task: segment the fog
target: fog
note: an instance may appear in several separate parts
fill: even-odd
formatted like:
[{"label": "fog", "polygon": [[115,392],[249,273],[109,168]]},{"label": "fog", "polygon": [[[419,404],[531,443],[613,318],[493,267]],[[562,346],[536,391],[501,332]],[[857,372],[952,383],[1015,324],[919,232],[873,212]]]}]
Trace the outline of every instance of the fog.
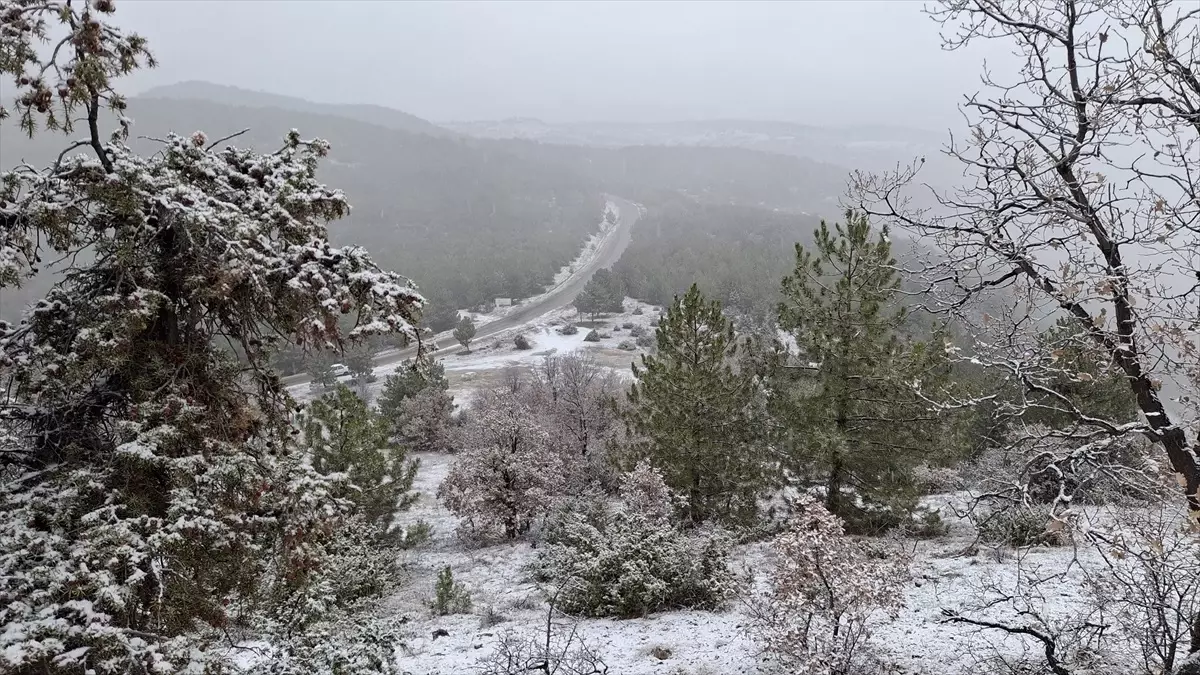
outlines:
[{"label": "fog", "polygon": [[895,125],[941,131],[958,121],[956,107],[964,92],[976,91],[982,63],[1006,57],[999,44],[964,54],[941,50],[937,25],[925,16],[920,2],[693,2],[625,3],[222,2],[206,1],[123,2],[122,22],[148,37],[163,66],[131,77],[131,92],[184,80],[204,80],[334,103],[372,103],[397,108],[434,121],[535,117],[550,122],[597,121],[650,122],[728,118],[787,121],[820,125]]}]

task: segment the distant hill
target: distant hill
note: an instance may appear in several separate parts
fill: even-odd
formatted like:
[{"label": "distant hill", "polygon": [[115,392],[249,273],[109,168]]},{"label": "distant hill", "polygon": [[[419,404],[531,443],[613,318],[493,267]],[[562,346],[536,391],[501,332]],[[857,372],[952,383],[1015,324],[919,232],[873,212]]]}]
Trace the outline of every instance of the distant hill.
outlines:
[{"label": "distant hill", "polygon": [[545,143],[611,148],[634,146],[678,146],[716,148],[735,148],[787,155],[848,168],[875,171],[894,169],[897,164],[908,164],[918,157],[926,157],[926,177],[940,184],[949,184],[961,174],[961,167],[944,159],[940,151],[947,138],[945,133],[911,128],[886,126],[822,127],[787,122],[746,120],[713,120],[655,123],[627,123],[593,122],[552,124],[533,118],[513,118],[495,121],[445,122],[443,126],[463,134],[481,138],[520,139]]},{"label": "distant hill", "polygon": [[149,99],[197,100],[234,106],[257,108],[269,108],[342,117],[394,130],[444,137],[455,136],[456,133],[413,115],[394,109],[368,104],[338,104],[318,103],[299,98],[200,81],[186,81],[179,83],[152,88],[140,94],[138,98]]},{"label": "distant hill", "polygon": [[[835,198],[843,188],[847,169],[806,159],[730,148],[666,147],[585,147],[544,144],[520,140],[486,140],[454,135],[404,113],[374,106],[330,105],[204,83],[183,83],[128,99],[134,136],[152,137],[203,130],[212,138],[249,128],[232,143],[273,152],[289,129],[331,141],[333,150],[321,169],[321,179],[345,191],[354,208],[348,218],[330,225],[334,242],[366,245],[380,264],[412,277],[440,309],[469,307],[494,297],[525,297],[541,291],[559,267],[571,260],[598,225],[604,191],[626,196],[651,206],[680,198],[703,204],[732,205],[828,214],[835,210]],[[10,120],[0,124],[0,169],[24,160],[36,166],[47,164],[66,144],[60,134],[39,134],[28,140]],[[42,277],[25,288],[0,291],[0,314],[11,318],[50,283]],[[142,153],[154,152],[155,141],[135,137],[130,143]],[[731,213],[730,229],[741,227]],[[101,128],[116,127],[110,116]]]},{"label": "distant hill", "polygon": [[[600,221],[603,205],[602,190],[594,180],[506,150],[499,144],[408,132],[334,115],[258,106],[248,107],[193,99],[129,98],[128,116],[134,120],[134,136],[161,137],[171,131],[184,134],[203,129],[212,139],[248,128],[233,144],[269,152],[278,149],[287,131],[296,127],[304,137],[322,137],[332,144],[332,153],[321,165],[321,180],[344,191],[353,207],[350,216],[329,226],[334,243],[364,245],[381,265],[412,277],[426,295],[445,308],[469,307],[495,297],[525,297],[540,292],[560,267],[572,259]],[[0,125],[0,164],[6,169],[23,160],[35,166],[47,165],[68,142],[62,134],[42,133],[28,139],[9,119]],[[0,292],[0,313],[10,317],[45,288],[45,280],[38,280],[31,287]],[[155,141],[132,137],[130,144],[144,155],[155,151]],[[101,128],[116,127],[110,115]]]}]

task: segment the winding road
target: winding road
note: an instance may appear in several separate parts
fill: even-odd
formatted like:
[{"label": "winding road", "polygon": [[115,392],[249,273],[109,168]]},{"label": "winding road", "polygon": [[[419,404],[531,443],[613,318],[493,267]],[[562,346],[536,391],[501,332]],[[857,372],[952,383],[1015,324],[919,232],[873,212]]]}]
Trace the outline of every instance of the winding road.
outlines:
[{"label": "winding road", "polygon": [[[608,194],[607,199],[617,205],[619,212],[616,224],[604,239],[596,253],[588,263],[559,285],[534,299],[522,304],[505,316],[477,327],[475,340],[481,340],[532,321],[546,314],[571,304],[596,270],[609,268],[618,261],[630,242],[632,227],[642,214],[642,207],[637,204]],[[378,353],[373,360],[376,368],[401,362],[416,355],[416,347],[400,350],[390,350]],[[309,384],[308,373],[299,373],[283,378],[283,384],[290,389]],[[430,356],[445,355],[461,348],[455,343],[450,346],[425,352]],[[433,342],[437,344],[453,339],[450,330],[433,336]]]}]

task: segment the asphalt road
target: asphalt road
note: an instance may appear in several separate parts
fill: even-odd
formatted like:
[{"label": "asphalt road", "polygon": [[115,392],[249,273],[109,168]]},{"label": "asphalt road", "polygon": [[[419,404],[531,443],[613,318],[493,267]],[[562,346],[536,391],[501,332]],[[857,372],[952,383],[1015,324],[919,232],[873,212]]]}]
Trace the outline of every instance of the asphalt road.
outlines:
[{"label": "asphalt road", "polygon": [[[536,300],[521,305],[507,315],[494,321],[478,326],[474,340],[479,341],[529,322],[545,314],[570,305],[596,270],[610,267],[618,261],[630,242],[632,227],[641,215],[641,208],[633,202],[610,195],[607,197],[619,207],[620,215],[614,229],[605,239],[597,253],[590,262],[564,282]],[[390,350],[377,354],[374,361],[376,367],[399,363],[416,355],[416,347],[401,350]],[[434,336],[434,343],[446,345],[449,340],[449,345],[437,350],[427,350],[427,355],[434,356],[449,354],[461,349],[448,331]],[[304,372],[283,378],[283,384],[290,389],[309,383],[309,376]]]}]

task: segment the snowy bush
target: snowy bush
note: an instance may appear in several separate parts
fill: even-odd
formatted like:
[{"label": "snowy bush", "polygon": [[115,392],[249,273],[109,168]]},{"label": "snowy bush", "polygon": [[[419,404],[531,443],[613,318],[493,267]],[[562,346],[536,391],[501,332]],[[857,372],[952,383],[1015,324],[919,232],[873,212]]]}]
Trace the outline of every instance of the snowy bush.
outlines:
[{"label": "snowy bush", "polygon": [[1159,508],[1119,510],[1110,528],[1088,530],[1088,538],[1105,563],[1094,568],[1085,567],[1087,591],[1096,614],[1119,626],[1109,639],[1124,641],[1127,652],[1136,654],[1144,673],[1176,673],[1190,648],[1200,637],[1196,619],[1200,614],[1200,540],[1184,525],[1188,516],[1172,502]]},{"label": "snowy bush", "polygon": [[526,336],[522,334],[517,334],[514,339],[514,348],[517,350],[527,350],[532,349],[532,344]]},{"label": "snowy bush", "polygon": [[512,630],[502,632],[494,650],[479,660],[480,675],[524,675],[528,673],[549,673],[555,675],[606,675],[609,671],[599,654],[583,641],[575,625],[554,621],[556,610],[552,602],[541,631],[524,636]]},{"label": "snowy bush", "polygon": [[656,337],[652,334],[647,333],[637,337],[635,344],[639,347],[645,349],[653,349],[656,345]]},{"label": "snowy bush", "polygon": [[1004,505],[1004,507],[981,512],[973,516],[981,540],[989,543],[1006,545],[1016,548],[1040,545],[1064,545],[1070,541],[1069,534],[1061,521],[1054,518],[1050,508],[1043,506]]},{"label": "snowy bush", "polygon": [[553,497],[561,490],[565,478],[562,457],[552,446],[550,436],[529,407],[508,393],[494,393],[481,397],[460,434],[461,452],[438,490],[438,495],[450,511],[462,518],[465,533],[477,536],[500,534],[507,538],[514,538],[528,531],[536,520],[548,511]]},{"label": "snowy bush", "polygon": [[282,675],[402,675],[396,663],[396,653],[404,639],[400,619],[384,619],[373,617],[355,616],[317,624],[303,634],[275,636],[271,647],[265,650],[260,659],[256,659],[243,671],[247,674]]},{"label": "snowy bush", "polygon": [[634,342],[626,340],[619,343],[617,347],[624,351],[634,351],[636,348]]},{"label": "snowy bush", "polygon": [[663,610],[681,608],[712,609],[721,606],[737,587],[727,563],[732,541],[718,530],[685,530],[671,518],[679,503],[657,472],[644,463],[622,478],[621,495],[626,507],[615,512],[586,514],[578,510],[566,510],[548,525],[539,552],[538,570],[561,590],[556,605],[567,613],[594,616],[636,617]]},{"label": "snowy bush", "polygon": [[561,327],[558,331],[559,334],[566,336],[574,335],[578,333],[578,327],[572,323],[568,323]]},{"label": "snowy bush", "polygon": [[600,342],[602,338],[600,332],[597,330],[590,330],[583,340],[586,342]]},{"label": "snowy bush", "polygon": [[632,325],[630,329],[630,333],[631,337],[637,338],[642,336],[647,333],[645,327],[638,325]]},{"label": "snowy bush", "polygon": [[841,521],[815,500],[806,496],[797,501],[792,528],[773,543],[776,564],[768,589],[752,602],[753,634],[786,670],[797,675],[852,675],[871,662],[867,644],[872,621],[887,615],[894,616],[901,606],[903,588],[908,579],[907,558],[900,550],[883,550],[845,535]]}]

